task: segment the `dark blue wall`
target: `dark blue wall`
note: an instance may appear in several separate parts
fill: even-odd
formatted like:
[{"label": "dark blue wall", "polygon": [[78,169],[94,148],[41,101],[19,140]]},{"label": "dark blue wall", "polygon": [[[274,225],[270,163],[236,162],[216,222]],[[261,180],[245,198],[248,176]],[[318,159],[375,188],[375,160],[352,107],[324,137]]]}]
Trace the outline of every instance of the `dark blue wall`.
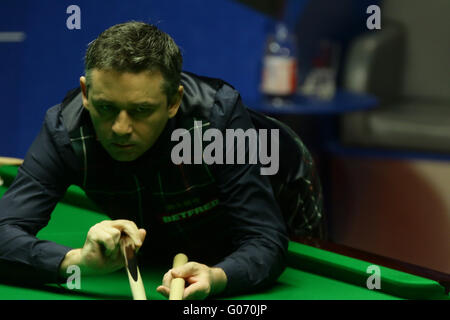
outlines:
[{"label": "dark blue wall", "polygon": [[[0,92],[2,98],[0,104],[0,155],[23,157],[42,124],[46,109],[60,101],[68,90],[78,85],[78,80],[83,71],[83,57],[87,44],[105,29],[114,24],[130,20],[138,20],[156,24],[163,30],[171,35],[182,49],[184,56],[184,68],[200,74],[224,78],[239,90],[245,99],[254,100],[258,93],[259,63],[263,50],[265,36],[264,31],[268,18],[241,4],[227,0],[206,1],[202,0],[191,0],[151,1],[145,0],[123,1],[114,0],[104,1],[57,0],[21,1],[2,0],[0,4],[0,31],[26,31],[26,40],[21,43],[0,43]],[[74,3],[81,8],[81,30],[68,30],[66,26],[67,13],[66,8]]]},{"label": "dark blue wall", "polygon": [[[267,31],[273,24],[272,19],[244,5],[231,0],[138,0],[126,1],[110,0],[104,1],[94,0],[20,0],[0,0],[0,31],[24,31],[27,35],[25,41],[20,43],[0,43],[0,156],[23,157],[38,132],[48,108],[60,102],[67,91],[72,88],[78,86],[79,77],[83,74],[83,56],[88,43],[94,39],[104,30],[112,25],[129,20],[138,20],[156,24],[163,30],[171,35],[182,49],[184,57],[184,69],[200,74],[221,78],[227,81],[240,91],[245,101],[256,101],[259,96],[260,65]],[[81,30],[68,30],[65,22],[69,16],[66,12],[67,7],[74,4],[81,8]],[[289,0],[302,2],[287,7],[303,11],[305,6],[314,4],[317,0]],[[333,9],[335,17],[354,10],[350,4],[350,8],[341,6]],[[322,26],[327,23],[319,18],[322,11],[318,9],[316,22]],[[310,32],[318,26],[314,23],[300,33]],[[295,20],[295,15],[290,11],[288,16],[290,20]],[[333,18],[333,25],[328,23],[329,28],[334,29],[336,22]],[[358,10],[357,15],[364,15],[365,11]],[[345,0],[356,3],[361,0]]]}]

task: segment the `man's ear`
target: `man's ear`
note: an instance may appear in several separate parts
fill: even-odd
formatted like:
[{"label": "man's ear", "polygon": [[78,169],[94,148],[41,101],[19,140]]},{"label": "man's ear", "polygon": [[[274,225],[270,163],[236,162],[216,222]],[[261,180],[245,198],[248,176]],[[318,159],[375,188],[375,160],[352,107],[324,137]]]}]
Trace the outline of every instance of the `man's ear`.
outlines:
[{"label": "man's ear", "polygon": [[173,118],[176,115],[181,104],[184,91],[184,90],[183,86],[180,85],[176,94],[176,99],[174,99],[174,102],[168,107],[169,118]]},{"label": "man's ear", "polygon": [[86,78],[83,76],[81,76],[80,79],[80,84],[82,95],[83,106],[87,109],[89,109],[88,102],[88,91],[86,82]]}]

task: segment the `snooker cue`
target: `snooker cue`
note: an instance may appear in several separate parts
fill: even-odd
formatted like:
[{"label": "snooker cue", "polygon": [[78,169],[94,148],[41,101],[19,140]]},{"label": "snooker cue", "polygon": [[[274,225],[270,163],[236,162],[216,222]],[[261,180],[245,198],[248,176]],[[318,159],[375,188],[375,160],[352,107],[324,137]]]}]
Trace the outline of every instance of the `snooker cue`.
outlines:
[{"label": "snooker cue", "polygon": [[120,239],[120,243],[122,252],[124,256],[125,262],[125,266],[129,281],[129,283],[133,298],[133,300],[147,300],[145,290],[143,283],[137,263],[137,261],[133,247],[130,242],[132,240],[126,236]]},{"label": "snooker cue", "polygon": [[[175,278],[171,280],[170,289],[169,300],[182,300],[185,286],[185,282],[184,278]],[[182,253],[178,253],[174,258],[173,263],[173,268],[176,268],[183,265],[187,263],[188,259],[186,255]]]},{"label": "snooker cue", "polygon": [[8,157],[0,157],[0,166],[3,165],[18,166],[22,165],[23,161],[23,159]]}]

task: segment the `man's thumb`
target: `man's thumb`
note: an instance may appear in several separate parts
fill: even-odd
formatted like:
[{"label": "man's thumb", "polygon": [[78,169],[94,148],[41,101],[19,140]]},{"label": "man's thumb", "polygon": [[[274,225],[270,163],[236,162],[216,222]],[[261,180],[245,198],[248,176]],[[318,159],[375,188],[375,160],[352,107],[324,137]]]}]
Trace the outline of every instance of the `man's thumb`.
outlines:
[{"label": "man's thumb", "polygon": [[146,236],[147,233],[145,229],[140,229],[138,230],[141,241],[144,242],[144,240]]}]

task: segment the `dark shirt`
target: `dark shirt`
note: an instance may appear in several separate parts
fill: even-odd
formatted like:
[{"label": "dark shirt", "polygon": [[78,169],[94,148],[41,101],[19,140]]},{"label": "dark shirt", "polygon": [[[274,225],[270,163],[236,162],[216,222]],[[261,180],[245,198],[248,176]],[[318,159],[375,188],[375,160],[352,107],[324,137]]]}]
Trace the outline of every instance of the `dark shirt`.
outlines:
[{"label": "dark shirt", "polygon": [[[182,83],[186,91],[178,115],[170,120],[155,145],[135,161],[124,163],[113,160],[98,142],[87,111],[82,107],[80,89],[71,91],[62,103],[48,110],[42,129],[29,150],[15,180],[0,200],[0,264],[14,269],[16,277],[26,277],[42,283],[57,282],[59,265],[70,248],[50,241],[42,241],[35,237],[38,231],[47,225],[54,207],[62,198],[70,185],[77,185],[112,219],[129,219],[148,232],[142,251],[142,257],[158,255],[169,266],[174,255],[179,252],[185,252],[191,260],[223,268],[229,280],[224,294],[236,294],[273,283],[284,270],[288,241],[287,228],[269,177],[261,175],[259,163],[251,164],[248,160],[249,145],[246,146],[246,164],[174,164],[171,160],[171,150],[178,142],[170,140],[173,130],[180,128],[190,129],[192,140],[194,120],[202,121],[203,129],[216,128],[225,135],[225,129],[254,129],[250,114],[242,102],[238,92],[221,80],[199,77],[183,72]],[[228,152],[224,143],[223,157]]]}]

